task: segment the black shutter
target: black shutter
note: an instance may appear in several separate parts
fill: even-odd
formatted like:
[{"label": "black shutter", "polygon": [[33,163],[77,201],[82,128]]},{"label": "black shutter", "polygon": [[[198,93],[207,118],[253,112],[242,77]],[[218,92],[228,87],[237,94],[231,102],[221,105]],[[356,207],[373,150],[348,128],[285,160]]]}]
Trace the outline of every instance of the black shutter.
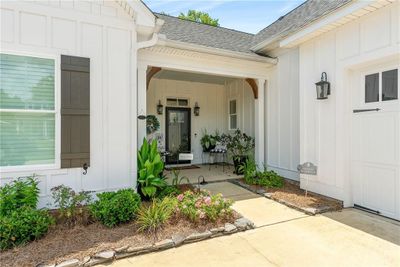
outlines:
[{"label": "black shutter", "polygon": [[61,60],[61,168],[65,168],[82,167],[85,163],[90,167],[90,59],[78,57],[61,55]]}]

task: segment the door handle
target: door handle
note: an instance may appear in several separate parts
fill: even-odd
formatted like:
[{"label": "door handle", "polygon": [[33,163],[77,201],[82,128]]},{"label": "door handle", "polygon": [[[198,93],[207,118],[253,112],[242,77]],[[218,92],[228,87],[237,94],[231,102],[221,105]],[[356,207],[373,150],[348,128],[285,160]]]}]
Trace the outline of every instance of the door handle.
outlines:
[{"label": "door handle", "polygon": [[354,109],[353,112],[354,113],[368,112],[371,111],[379,111],[380,109],[381,108],[376,108],[374,109]]}]

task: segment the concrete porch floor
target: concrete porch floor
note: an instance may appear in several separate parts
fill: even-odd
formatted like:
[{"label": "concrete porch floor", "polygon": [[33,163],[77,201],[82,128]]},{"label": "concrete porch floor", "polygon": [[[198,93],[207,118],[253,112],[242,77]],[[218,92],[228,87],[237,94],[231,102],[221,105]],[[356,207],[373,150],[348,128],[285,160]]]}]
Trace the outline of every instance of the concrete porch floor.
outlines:
[{"label": "concrete porch floor", "polygon": [[[229,179],[233,179],[243,177],[242,175],[237,175],[233,173],[234,169],[233,165],[225,165],[225,168],[221,165],[210,165],[204,164],[205,165],[198,164],[194,164],[200,168],[186,169],[179,170],[179,175],[180,177],[184,176],[188,177],[191,184],[197,184],[199,176],[204,176],[205,180],[208,182],[223,181]],[[168,180],[170,183],[172,175],[172,171],[165,171],[165,173],[169,178]],[[185,180],[183,183],[187,183]]]},{"label": "concrete porch floor", "polygon": [[254,267],[275,266],[375,266],[400,266],[400,223],[353,209],[344,209],[343,211],[314,216],[309,216],[268,199],[261,197],[237,201],[233,207],[244,216],[255,222],[257,228],[253,230],[191,244],[155,253],[119,260],[110,265],[118,267],[137,266],[148,266],[179,267],[193,266],[239,267],[248,266]]}]

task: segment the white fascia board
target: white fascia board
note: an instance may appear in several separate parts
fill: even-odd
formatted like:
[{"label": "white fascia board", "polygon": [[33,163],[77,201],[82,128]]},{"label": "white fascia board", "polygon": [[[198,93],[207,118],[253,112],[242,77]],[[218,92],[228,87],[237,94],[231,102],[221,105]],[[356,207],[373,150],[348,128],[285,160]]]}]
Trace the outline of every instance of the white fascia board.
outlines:
[{"label": "white fascia board", "polygon": [[188,50],[205,53],[236,58],[247,60],[273,64],[273,65],[277,64],[277,59],[265,57],[254,54],[254,55],[238,52],[222,49],[209,47],[193,44],[165,39],[162,38],[162,34],[160,36],[158,44],[164,46],[175,48]]},{"label": "white fascia board", "polygon": [[123,8],[126,3],[128,5],[134,10],[135,14],[135,20],[137,25],[139,25],[147,27],[155,27],[156,25],[156,19],[157,17],[155,15],[142,1],[138,0],[115,0],[118,1]]},{"label": "white fascia board", "polygon": [[292,44],[299,41],[309,35],[322,28],[343,18],[344,17],[349,15],[369,5],[375,1],[357,1],[352,4],[347,5],[343,8],[312,23],[300,30],[293,34],[292,34],[281,40],[279,46],[282,47],[290,46]]}]

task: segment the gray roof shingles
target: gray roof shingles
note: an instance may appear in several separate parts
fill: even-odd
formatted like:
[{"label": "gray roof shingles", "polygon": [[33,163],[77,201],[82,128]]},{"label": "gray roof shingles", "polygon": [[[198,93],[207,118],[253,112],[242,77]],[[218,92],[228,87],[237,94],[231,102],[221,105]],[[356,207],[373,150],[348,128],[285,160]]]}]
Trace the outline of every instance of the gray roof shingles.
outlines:
[{"label": "gray roof shingles", "polygon": [[166,35],[167,39],[175,41],[184,42],[209,47],[250,54],[254,54],[250,48],[259,43],[270,38],[287,36],[319,18],[328,14],[352,1],[353,0],[308,0],[259,32],[256,35],[222,27],[217,27],[181,19],[167,15],[155,13],[155,15],[165,21],[159,33]]}]

